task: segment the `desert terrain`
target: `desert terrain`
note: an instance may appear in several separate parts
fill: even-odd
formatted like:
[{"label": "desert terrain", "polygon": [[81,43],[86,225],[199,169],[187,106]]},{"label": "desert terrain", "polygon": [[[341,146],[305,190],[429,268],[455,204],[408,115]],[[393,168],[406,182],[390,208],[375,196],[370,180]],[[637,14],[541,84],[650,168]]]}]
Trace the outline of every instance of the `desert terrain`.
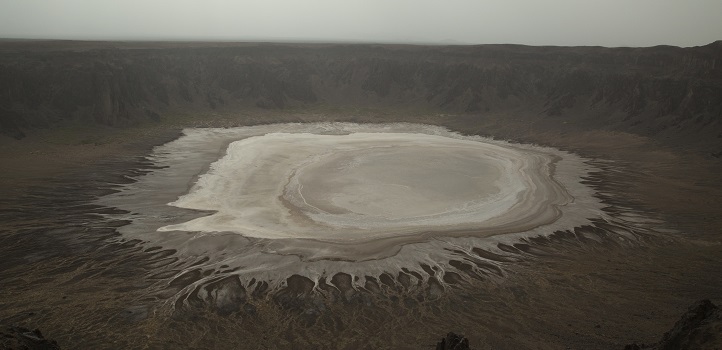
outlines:
[{"label": "desert terrain", "polygon": [[[655,344],[695,300],[722,302],[722,124],[722,42],[691,48],[532,47],[508,45],[446,46],[239,43],[2,41],[0,45],[0,314],[0,323],[40,329],[63,348],[227,348],[430,349],[449,331],[465,335],[474,349],[621,349],[629,343]],[[551,148],[577,155],[596,169],[580,181],[594,190],[602,215],[588,224],[465,252],[447,262],[456,270],[441,274],[430,265],[402,266],[357,286],[352,274],[336,271],[315,281],[298,273],[290,275],[280,284],[240,278],[227,266],[210,264],[207,255],[179,251],[120,234],[130,223],[122,209],[97,202],[158,169],[148,157],[160,146],[179,138],[186,128],[231,128],[283,123],[331,123],[411,123],[443,127],[454,133]]]}]

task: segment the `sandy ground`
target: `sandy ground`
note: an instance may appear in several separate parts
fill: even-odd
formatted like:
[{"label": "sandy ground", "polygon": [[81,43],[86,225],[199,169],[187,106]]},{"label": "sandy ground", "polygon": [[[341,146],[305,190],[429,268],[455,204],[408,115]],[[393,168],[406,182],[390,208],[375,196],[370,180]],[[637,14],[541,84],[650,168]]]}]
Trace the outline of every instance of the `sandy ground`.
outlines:
[{"label": "sandy ground", "polygon": [[[400,295],[373,302],[377,309],[348,301],[334,290],[327,293],[337,299],[310,324],[304,316],[316,301],[300,292],[288,303],[282,295],[255,303],[252,309],[230,315],[212,312],[160,315],[144,306],[151,302],[162,302],[173,287],[164,284],[164,276],[148,275],[149,267],[167,266],[170,272],[180,263],[162,251],[140,248],[132,244],[102,243],[115,240],[112,226],[86,233],[99,219],[86,215],[84,207],[78,205],[76,219],[66,222],[54,216],[40,217],[28,203],[53,207],[37,194],[37,188],[53,188],[54,183],[82,182],[78,186],[64,188],[51,195],[85,196],[82,185],[91,172],[108,181],[129,173],[128,164],[148,153],[151,147],[171,139],[179,130],[178,126],[109,130],[91,140],[48,130],[21,140],[0,139],[0,185],[1,205],[16,211],[3,213],[3,245],[8,254],[0,266],[2,280],[0,321],[42,328],[43,334],[69,348],[199,347],[278,348],[287,347],[348,348],[430,348],[447,331],[463,332],[477,348],[603,349],[620,348],[633,341],[650,343],[658,340],[695,299],[707,298],[722,303],[722,189],[718,162],[693,153],[661,147],[651,140],[628,134],[563,125],[532,123],[527,119],[506,119],[502,116],[472,120],[459,117],[427,118],[454,130],[558,147],[614,166],[602,174],[611,207],[624,205],[658,217],[677,233],[645,237],[640,244],[584,241],[562,235],[555,240],[538,244],[530,254],[523,246],[507,248],[518,259],[500,263],[504,271],[473,283],[471,288],[458,287],[437,298],[411,299]],[[196,291],[187,300],[203,300],[223,306],[224,299]],[[220,126],[242,124],[256,118],[248,117],[207,123]],[[56,242],[52,236],[76,231],[72,242]],[[298,120],[319,120],[328,116],[298,116]],[[343,286],[343,276],[328,283]],[[412,117],[393,117],[411,121]]]}]

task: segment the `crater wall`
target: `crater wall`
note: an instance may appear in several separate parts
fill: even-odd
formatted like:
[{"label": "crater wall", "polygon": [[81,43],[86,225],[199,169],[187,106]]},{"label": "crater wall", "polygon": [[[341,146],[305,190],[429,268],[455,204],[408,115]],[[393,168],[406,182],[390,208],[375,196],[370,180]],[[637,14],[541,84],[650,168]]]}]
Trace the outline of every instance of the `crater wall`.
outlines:
[{"label": "crater wall", "polygon": [[172,110],[232,111],[238,108],[283,109],[316,106],[363,108],[421,108],[482,118],[487,115],[516,115],[575,123],[589,127],[625,131],[676,144],[695,145],[716,156],[722,155],[722,42],[691,48],[661,46],[648,48],[540,47],[504,45],[456,46],[224,43],[121,43],[10,41],[0,43],[0,133],[20,139],[31,130],[67,123],[120,126],[173,117]]}]

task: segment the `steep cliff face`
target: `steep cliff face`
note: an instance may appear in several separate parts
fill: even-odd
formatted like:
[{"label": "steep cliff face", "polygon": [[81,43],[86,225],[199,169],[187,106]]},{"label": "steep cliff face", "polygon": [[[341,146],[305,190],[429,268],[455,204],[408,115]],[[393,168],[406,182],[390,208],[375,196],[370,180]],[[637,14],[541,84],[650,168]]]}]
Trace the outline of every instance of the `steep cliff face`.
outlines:
[{"label": "steep cliff face", "polygon": [[189,106],[211,109],[238,107],[281,108],[316,105],[366,107],[412,106],[473,115],[517,113],[542,118],[555,118],[596,127],[628,131],[661,139],[678,139],[690,136],[722,149],[722,41],[695,48],[657,47],[648,48],[536,47],[501,45],[434,47],[389,45],[183,44],[35,43],[0,43],[0,129],[3,134],[19,137],[35,128],[51,126],[59,122],[94,123],[116,126],[156,118],[170,108]]}]

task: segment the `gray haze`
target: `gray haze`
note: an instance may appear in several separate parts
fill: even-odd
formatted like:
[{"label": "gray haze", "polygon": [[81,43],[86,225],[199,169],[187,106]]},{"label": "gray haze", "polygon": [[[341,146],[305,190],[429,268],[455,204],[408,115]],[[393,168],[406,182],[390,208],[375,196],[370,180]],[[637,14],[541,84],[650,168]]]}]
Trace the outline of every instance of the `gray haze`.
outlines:
[{"label": "gray haze", "polygon": [[168,0],[0,0],[0,37],[109,40],[240,40],[347,41],[469,44],[488,43],[507,43],[537,45],[650,46],[663,44],[681,46],[703,45],[722,38],[722,0],[609,0],[603,1],[581,0],[444,0]]}]

